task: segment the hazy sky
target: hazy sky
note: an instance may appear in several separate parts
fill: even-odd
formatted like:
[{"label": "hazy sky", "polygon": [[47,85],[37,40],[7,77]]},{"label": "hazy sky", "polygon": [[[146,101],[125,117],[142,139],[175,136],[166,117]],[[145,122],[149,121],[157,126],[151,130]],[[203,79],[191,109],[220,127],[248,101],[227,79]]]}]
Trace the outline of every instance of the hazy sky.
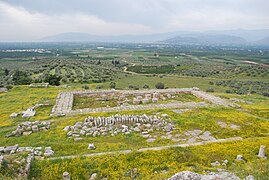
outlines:
[{"label": "hazy sky", "polygon": [[186,30],[196,31],[234,29],[242,28],[247,29],[269,29],[269,0],[0,0],[0,41],[16,41],[35,40],[47,36],[65,32],[84,32],[99,35],[141,34],[146,34],[160,32],[166,32]]}]

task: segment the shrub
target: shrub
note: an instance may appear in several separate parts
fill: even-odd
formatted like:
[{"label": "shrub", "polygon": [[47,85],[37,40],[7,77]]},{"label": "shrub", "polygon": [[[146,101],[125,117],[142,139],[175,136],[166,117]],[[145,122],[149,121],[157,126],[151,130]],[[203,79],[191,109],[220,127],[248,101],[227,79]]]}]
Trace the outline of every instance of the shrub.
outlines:
[{"label": "shrub", "polygon": [[83,85],[82,88],[85,89],[89,89],[89,86],[87,85]]},{"label": "shrub", "polygon": [[205,91],[208,92],[214,92],[214,89],[213,88],[209,88]]},{"label": "shrub", "polygon": [[158,89],[164,89],[165,85],[161,82],[158,83],[154,86]]},{"label": "shrub", "polygon": [[95,89],[102,89],[103,87],[103,85],[98,85],[98,87],[97,85]]},{"label": "shrub", "polygon": [[13,86],[12,85],[8,85],[5,87],[9,90],[13,88]]},{"label": "shrub", "polygon": [[149,85],[146,84],[142,87],[145,89],[149,89]]},{"label": "shrub", "polygon": [[32,81],[31,77],[25,72],[21,71],[16,71],[14,74],[12,79],[15,85],[23,85],[30,84]]},{"label": "shrub", "polygon": [[47,76],[44,81],[50,84],[51,85],[59,86],[60,85],[61,77],[60,77],[56,75],[51,75],[51,74]]},{"label": "shrub", "polygon": [[115,89],[116,87],[116,83],[114,82],[110,82],[110,87],[111,89]]}]

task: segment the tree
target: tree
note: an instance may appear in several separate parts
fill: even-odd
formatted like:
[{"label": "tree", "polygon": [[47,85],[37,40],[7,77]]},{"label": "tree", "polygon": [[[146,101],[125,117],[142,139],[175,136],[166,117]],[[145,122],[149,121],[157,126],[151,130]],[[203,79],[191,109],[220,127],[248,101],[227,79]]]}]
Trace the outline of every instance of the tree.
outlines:
[{"label": "tree", "polygon": [[81,87],[86,90],[90,88],[89,87],[88,85],[85,85]]},{"label": "tree", "polygon": [[60,85],[61,77],[55,75],[51,75],[51,74],[47,76],[46,77],[44,81],[50,84],[51,85],[59,86]]},{"label": "tree", "polygon": [[142,87],[145,89],[149,89],[149,85],[146,84]]},{"label": "tree", "polygon": [[15,85],[23,85],[30,84],[32,81],[31,77],[25,72],[21,71],[19,71],[17,70],[13,75],[12,79]]},{"label": "tree", "polygon": [[9,75],[9,70],[8,69],[4,69],[4,73],[6,77],[7,76]]},{"label": "tree", "polygon": [[110,88],[113,89],[117,88],[116,87],[116,83],[115,82],[111,82],[110,84]]},{"label": "tree", "polygon": [[164,89],[165,85],[161,82],[158,83],[154,86],[158,89]]}]

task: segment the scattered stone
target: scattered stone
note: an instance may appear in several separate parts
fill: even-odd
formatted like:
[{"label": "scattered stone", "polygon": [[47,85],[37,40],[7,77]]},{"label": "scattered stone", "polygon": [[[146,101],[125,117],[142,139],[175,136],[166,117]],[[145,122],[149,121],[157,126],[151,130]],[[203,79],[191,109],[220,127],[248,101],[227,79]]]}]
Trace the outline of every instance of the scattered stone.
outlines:
[{"label": "scattered stone", "polygon": [[89,144],[88,147],[89,150],[93,150],[96,149],[95,145],[93,144]]},{"label": "scattered stone", "polygon": [[222,128],[227,128],[228,126],[225,122],[219,121],[216,123]]},{"label": "scattered stone", "polygon": [[63,180],[70,180],[71,178],[70,179],[70,174],[68,172],[64,172],[62,178],[63,176]]},{"label": "scattered stone", "polygon": [[71,130],[70,126],[67,126],[62,130],[66,131],[70,131]]},{"label": "scattered stone", "polygon": [[211,166],[215,167],[216,166],[220,166],[221,164],[217,161],[212,163],[211,162]]},{"label": "scattered stone", "polygon": [[242,180],[255,180],[254,176],[250,175],[246,177]]},{"label": "scattered stone", "polygon": [[167,114],[162,114],[161,116],[164,118],[168,118],[170,116]]},{"label": "scattered stone", "polygon": [[18,115],[19,114],[14,112],[9,116],[12,118],[16,118]]},{"label": "scattered stone", "polygon": [[27,136],[33,133],[31,132],[33,131],[25,131],[25,133],[24,131],[22,135]]},{"label": "scattered stone", "polygon": [[153,138],[150,138],[146,140],[147,142],[151,143],[155,141],[157,139]]},{"label": "scattered stone", "polygon": [[10,134],[6,135],[6,137],[18,136],[25,135],[29,135],[33,133],[41,131],[45,131],[49,129],[51,124],[53,121],[49,120],[51,121],[38,121],[32,122],[28,121],[20,123],[17,127],[17,129]]},{"label": "scattered stone", "polygon": [[228,125],[227,123],[220,121],[218,121],[217,124],[223,128],[230,128],[234,130],[239,130],[241,127],[238,125],[232,124]]},{"label": "scattered stone", "polygon": [[231,123],[230,128],[234,130],[239,130],[241,127],[239,125],[232,124]]},{"label": "scattered stone", "polygon": [[4,93],[9,91],[8,90],[7,88],[0,88],[0,93]]},{"label": "scattered stone", "polygon": [[4,161],[4,156],[0,155],[0,170],[2,166],[2,165]]},{"label": "scattered stone", "polygon": [[159,102],[158,101],[158,98],[152,98],[152,102],[155,103]]},{"label": "scattered stone", "polygon": [[267,159],[266,152],[266,146],[262,145],[261,145],[259,150],[258,157],[265,159]]},{"label": "scattered stone", "polygon": [[239,161],[244,161],[245,160],[243,156],[241,155],[237,155],[236,160]]},{"label": "scattered stone", "polygon": [[45,150],[44,155],[45,157],[49,157],[54,155],[54,152],[51,147],[46,147]]},{"label": "scattered stone", "polygon": [[66,126],[63,130],[67,132],[67,136],[70,137],[77,138],[83,136],[92,136],[94,137],[107,135],[114,136],[120,133],[124,135],[130,134],[132,132],[141,132],[141,135],[146,138],[149,138],[150,136],[149,132],[151,132],[155,130],[169,132],[173,130],[174,126],[173,122],[169,119],[164,120],[156,115],[152,116],[142,115],[121,115],[117,114],[109,117],[94,117],[90,116],[83,121],[85,122],[76,122],[74,126]]},{"label": "scattered stone", "polygon": [[174,175],[170,178],[166,179],[169,180],[239,180],[241,179],[234,174],[229,172],[226,172],[222,171],[217,173],[213,172],[208,173],[210,174],[204,175],[188,171],[182,171],[184,172],[180,172]]},{"label": "scattered stone", "polygon": [[90,178],[89,180],[96,180],[97,178],[97,173],[93,173]]},{"label": "scattered stone", "polygon": [[83,138],[74,138],[74,141],[79,141],[83,140]]},{"label": "scattered stone", "polygon": [[35,116],[36,112],[34,107],[30,107],[32,108],[29,108],[25,111],[21,114],[23,114],[22,117],[22,118],[26,118]]}]

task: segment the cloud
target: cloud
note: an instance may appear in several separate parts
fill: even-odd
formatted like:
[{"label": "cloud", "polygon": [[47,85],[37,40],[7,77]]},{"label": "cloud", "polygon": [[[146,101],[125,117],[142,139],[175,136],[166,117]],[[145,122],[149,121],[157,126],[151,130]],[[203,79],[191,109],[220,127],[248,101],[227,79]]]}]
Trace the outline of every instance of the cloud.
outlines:
[{"label": "cloud", "polygon": [[35,40],[45,36],[52,35],[59,33],[68,32],[84,32],[92,34],[101,35],[109,35],[126,34],[124,33],[133,34],[140,34],[151,33],[152,31],[149,27],[139,24],[108,22],[99,18],[99,17],[82,13],[68,14],[59,14],[61,15],[54,14],[50,15],[44,14],[37,12],[31,12],[22,7],[12,6],[6,3],[0,2],[0,40],[4,41],[23,40]]},{"label": "cloud", "polygon": [[103,35],[136,34],[143,34],[165,32],[169,31],[190,30],[195,31],[233,29],[243,28],[250,29],[269,29],[269,12],[267,9],[269,6],[269,0],[171,0],[75,0],[16,0],[0,0],[0,41],[9,40],[34,40],[47,36],[65,32],[84,32],[92,34]]},{"label": "cloud", "polygon": [[202,9],[204,10],[190,11],[182,15],[178,15],[172,16],[169,22],[171,26],[170,28],[176,29],[193,30],[205,31],[210,30],[225,30],[241,28],[244,29],[250,29],[269,28],[269,16],[259,16],[255,14],[251,14],[240,12],[233,11],[225,9],[221,10],[220,9],[216,10],[212,10]]}]

